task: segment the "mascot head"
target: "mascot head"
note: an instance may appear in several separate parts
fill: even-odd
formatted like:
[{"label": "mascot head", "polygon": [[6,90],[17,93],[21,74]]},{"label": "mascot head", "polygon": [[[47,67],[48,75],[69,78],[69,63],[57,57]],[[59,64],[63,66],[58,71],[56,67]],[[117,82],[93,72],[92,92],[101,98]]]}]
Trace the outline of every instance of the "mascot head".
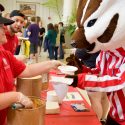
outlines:
[{"label": "mascot head", "polygon": [[122,47],[124,48],[125,46],[125,13],[124,15],[125,9],[125,0],[80,0],[79,3],[77,13],[77,25],[78,27],[74,33],[72,37],[72,42],[71,44],[77,48],[85,48],[89,51],[91,52],[95,52],[101,50],[105,50],[103,51],[109,50],[113,50]]}]

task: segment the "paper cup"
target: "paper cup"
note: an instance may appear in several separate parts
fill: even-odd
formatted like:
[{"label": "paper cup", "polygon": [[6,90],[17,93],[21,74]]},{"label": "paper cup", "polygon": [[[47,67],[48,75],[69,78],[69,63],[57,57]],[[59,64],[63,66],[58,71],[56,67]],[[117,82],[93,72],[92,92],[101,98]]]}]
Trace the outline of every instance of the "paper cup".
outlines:
[{"label": "paper cup", "polygon": [[75,71],[79,70],[78,69],[77,67],[73,66],[66,65],[64,66],[59,66],[58,68],[62,73],[70,75],[74,75]]},{"label": "paper cup", "polygon": [[62,102],[64,98],[67,94],[68,90],[68,85],[64,83],[60,83],[56,84],[53,84],[53,86],[58,97],[59,103],[63,103]]},{"label": "paper cup", "polygon": [[68,85],[71,85],[73,81],[73,79],[62,77],[60,77],[52,76],[50,80],[50,82],[51,82],[53,86],[55,91],[58,98],[58,102],[61,103],[62,103],[62,102],[68,91]]},{"label": "paper cup", "polygon": [[61,104],[68,91],[68,87],[67,84],[63,84],[61,83],[59,84],[53,84],[54,90],[55,91],[48,91],[47,94],[47,101],[54,101],[59,103],[60,104]]},{"label": "paper cup", "polygon": [[56,90],[50,90],[52,91],[48,91],[47,94],[47,101],[55,102],[59,102],[59,100],[57,95],[55,91]]}]

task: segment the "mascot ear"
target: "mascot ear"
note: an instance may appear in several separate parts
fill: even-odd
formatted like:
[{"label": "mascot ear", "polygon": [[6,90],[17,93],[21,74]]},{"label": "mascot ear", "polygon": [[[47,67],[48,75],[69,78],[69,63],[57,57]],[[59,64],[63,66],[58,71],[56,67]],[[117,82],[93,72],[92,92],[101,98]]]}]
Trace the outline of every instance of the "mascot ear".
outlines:
[{"label": "mascot ear", "polygon": [[87,1],[88,0],[80,0],[79,3],[77,11],[77,24],[78,28],[74,33],[72,36],[72,38],[71,45],[77,48],[87,48],[89,50],[94,47],[94,43],[93,45],[90,45],[87,41],[85,36],[84,29],[83,25],[86,19],[94,12],[95,12],[100,5],[100,2],[101,4],[102,0],[91,0],[91,1],[88,5],[88,6],[86,10],[85,16],[83,18],[83,11],[86,5]]},{"label": "mascot ear", "polygon": [[86,19],[94,12],[95,12],[100,5],[100,3],[103,1],[101,0],[91,0],[91,1],[88,6],[84,17],[83,20],[81,20],[83,16],[83,11],[86,5],[87,1],[88,0],[80,0],[79,3],[77,11],[77,23],[78,27],[82,27],[81,26],[83,27],[83,25]]},{"label": "mascot ear", "polygon": [[77,17],[76,22],[77,20],[77,25],[80,29],[81,25],[81,19],[83,14],[83,10],[86,4],[87,0],[80,0],[79,3],[77,11]]}]

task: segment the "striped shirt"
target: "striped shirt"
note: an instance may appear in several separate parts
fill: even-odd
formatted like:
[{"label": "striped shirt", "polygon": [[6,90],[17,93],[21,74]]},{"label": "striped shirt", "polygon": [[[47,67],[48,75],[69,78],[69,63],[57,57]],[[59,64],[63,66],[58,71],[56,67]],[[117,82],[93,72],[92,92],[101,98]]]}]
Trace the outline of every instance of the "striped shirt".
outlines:
[{"label": "striped shirt", "polygon": [[[83,88],[84,88],[87,90],[92,91],[109,92],[110,94],[109,99],[111,104],[110,113],[111,117],[115,119],[118,122],[123,121],[125,122],[125,49],[121,48],[120,48],[113,51],[105,51],[107,52],[102,51],[97,58],[96,63],[96,69],[95,69],[92,71],[97,70],[100,72],[98,74],[94,74],[90,75],[83,72],[83,73],[78,75],[78,87]],[[123,124],[121,125],[125,124],[125,123],[121,123]]]}]

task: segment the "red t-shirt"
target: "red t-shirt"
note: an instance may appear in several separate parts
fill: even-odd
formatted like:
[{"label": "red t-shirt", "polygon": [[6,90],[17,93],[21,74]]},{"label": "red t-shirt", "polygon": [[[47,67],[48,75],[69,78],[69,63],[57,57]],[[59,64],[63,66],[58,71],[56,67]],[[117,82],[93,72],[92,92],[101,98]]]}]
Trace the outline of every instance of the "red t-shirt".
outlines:
[{"label": "red t-shirt", "polygon": [[11,36],[9,31],[6,29],[6,31],[5,35],[6,33],[7,43],[3,44],[3,47],[4,49],[9,51],[13,54],[14,54],[18,45],[18,39],[16,35]]},{"label": "red t-shirt", "polygon": [[[10,52],[6,51],[5,50],[1,48],[1,45],[0,47],[0,93],[8,92],[13,90],[14,84],[13,85],[14,81],[14,77],[15,79],[19,74],[23,72],[26,66],[25,65],[25,64],[15,58]],[[3,109],[5,110],[0,110],[0,125],[3,125],[4,123],[5,122],[7,109]]]}]

